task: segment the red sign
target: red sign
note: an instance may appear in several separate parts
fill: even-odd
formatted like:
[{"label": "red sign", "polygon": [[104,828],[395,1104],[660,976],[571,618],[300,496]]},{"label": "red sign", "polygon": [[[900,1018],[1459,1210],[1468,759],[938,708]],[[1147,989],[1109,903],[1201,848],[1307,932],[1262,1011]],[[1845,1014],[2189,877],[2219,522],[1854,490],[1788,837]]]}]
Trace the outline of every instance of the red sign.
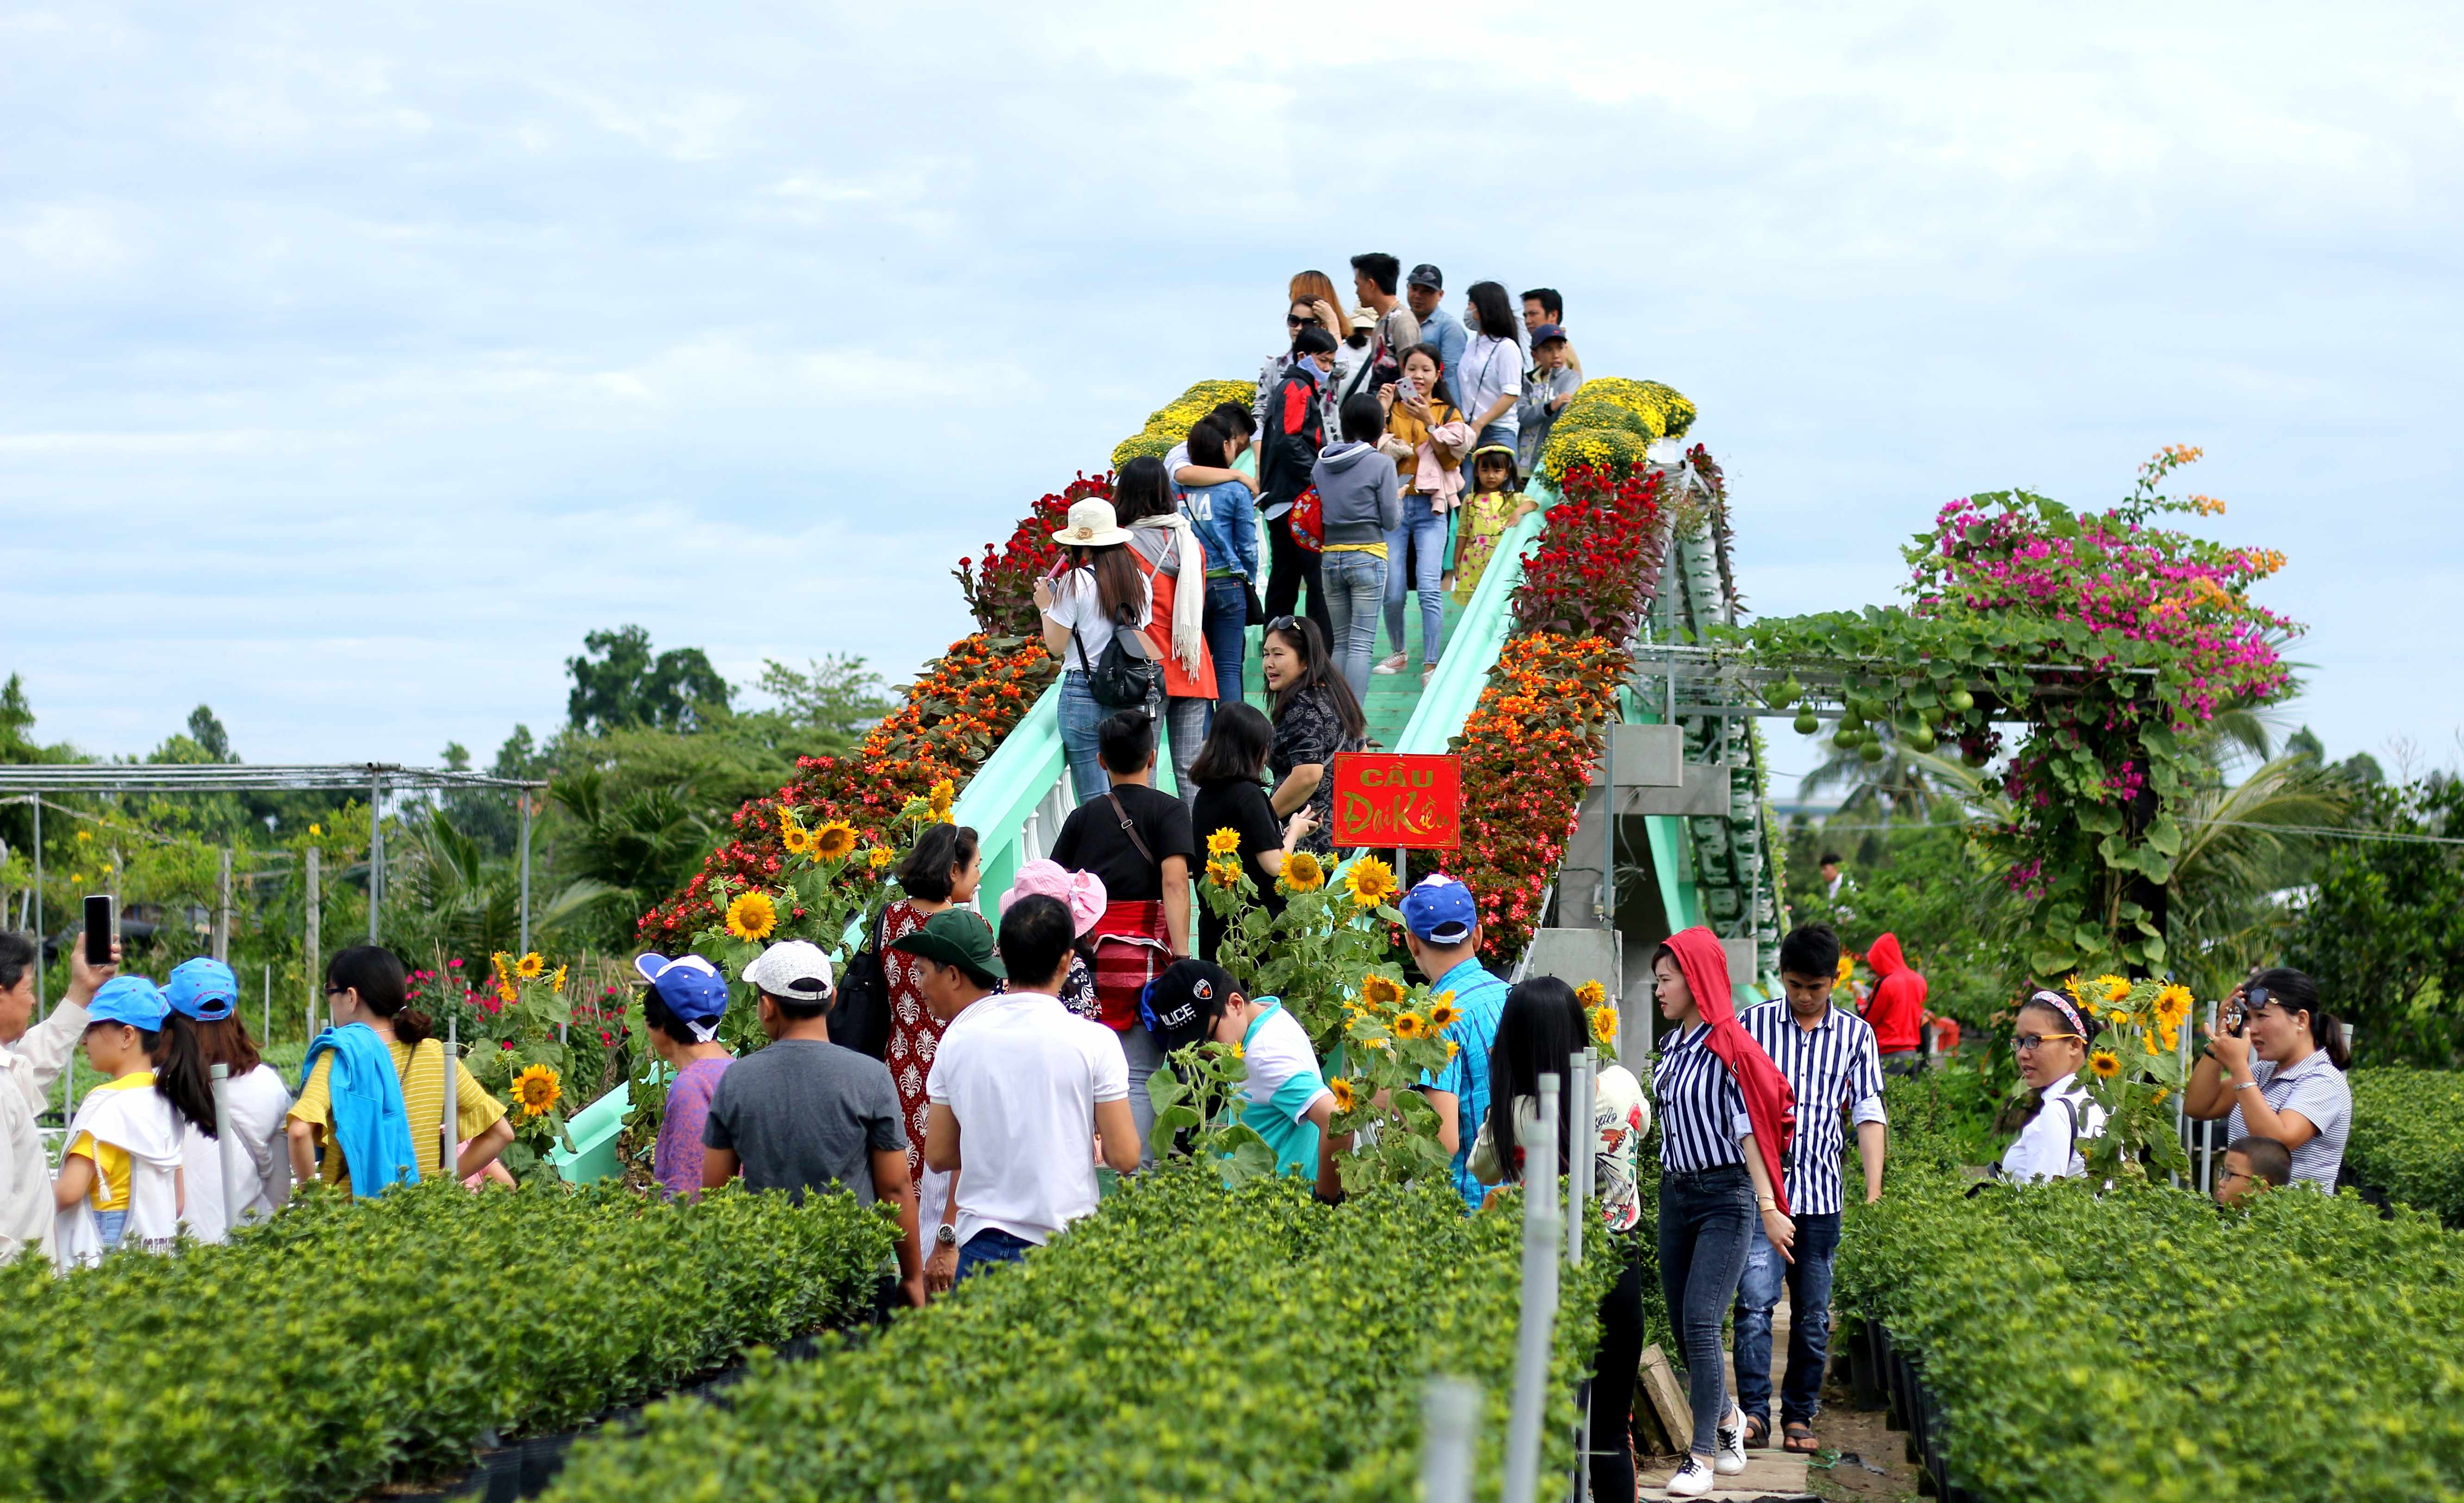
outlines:
[{"label": "red sign", "polygon": [[1333,844],[1339,847],[1445,849],[1458,844],[1461,806],[1458,758],[1451,754],[1406,754],[1380,752],[1346,752],[1333,757]]}]

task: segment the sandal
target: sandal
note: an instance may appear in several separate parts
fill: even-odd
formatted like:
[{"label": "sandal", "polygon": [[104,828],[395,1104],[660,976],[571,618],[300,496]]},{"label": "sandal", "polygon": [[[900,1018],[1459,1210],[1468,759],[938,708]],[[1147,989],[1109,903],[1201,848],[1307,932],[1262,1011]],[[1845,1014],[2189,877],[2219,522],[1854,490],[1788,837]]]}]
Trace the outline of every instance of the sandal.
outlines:
[{"label": "sandal", "polygon": [[1786,1422],[1783,1427],[1784,1438],[1783,1449],[1791,1453],[1811,1455],[1818,1451],[1820,1444],[1807,1422]]},{"label": "sandal", "polygon": [[1757,1413],[1745,1416],[1745,1427],[1744,1447],[1749,1449],[1766,1449],[1769,1444],[1770,1426],[1767,1415]]}]

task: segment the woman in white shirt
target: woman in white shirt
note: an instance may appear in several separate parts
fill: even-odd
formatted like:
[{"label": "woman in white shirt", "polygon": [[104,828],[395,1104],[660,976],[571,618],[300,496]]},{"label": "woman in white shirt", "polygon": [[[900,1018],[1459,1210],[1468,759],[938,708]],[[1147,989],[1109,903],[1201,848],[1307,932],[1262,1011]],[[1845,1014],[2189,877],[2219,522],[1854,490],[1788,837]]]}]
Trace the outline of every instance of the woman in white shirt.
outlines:
[{"label": "woman in white shirt", "polygon": [[1045,647],[1065,665],[1059,717],[1076,798],[1081,803],[1105,795],[1111,786],[1098,752],[1097,727],[1109,714],[1133,707],[1098,699],[1089,678],[1116,636],[1125,652],[1143,661],[1153,687],[1144,705],[1160,719],[1164,704],[1161,665],[1152,661],[1144,631],[1152,612],[1149,581],[1126,550],[1133,534],[1117,525],[1115,510],[1109,501],[1089,497],[1071,505],[1067,527],[1050,535],[1063,546],[1063,560],[1053,575],[1039,577],[1032,586]]},{"label": "woman in white shirt", "polygon": [[2030,1117],[1999,1163],[2001,1177],[2024,1183],[2084,1175],[2086,1162],[2078,1144],[2103,1132],[2105,1111],[2090,1099],[2079,1076],[2086,1061],[2090,1035],[2077,1007],[2057,991],[2037,991],[2022,1005],[2017,1014],[2014,1046],[2021,1077],[2035,1094]]},{"label": "woman in white shirt", "polygon": [[1516,447],[1518,431],[1516,410],[1522,389],[1523,353],[1517,338],[1517,324],[1502,284],[1483,280],[1467,289],[1465,325],[1472,333],[1456,371],[1443,372],[1475,429],[1475,447],[1500,444],[1510,451]]},{"label": "woman in white shirt", "polygon": [[163,991],[170,1011],[165,1025],[167,1034],[192,1035],[207,1067],[222,1063],[229,1073],[219,1091],[223,1127],[219,1141],[208,1138],[193,1122],[184,1132],[185,1198],[180,1221],[200,1242],[223,1242],[231,1227],[270,1216],[287,1201],[292,1184],[283,1122],[293,1100],[279,1073],[263,1062],[235,1012],[238,995],[235,975],[228,965],[201,956],[174,968]]}]

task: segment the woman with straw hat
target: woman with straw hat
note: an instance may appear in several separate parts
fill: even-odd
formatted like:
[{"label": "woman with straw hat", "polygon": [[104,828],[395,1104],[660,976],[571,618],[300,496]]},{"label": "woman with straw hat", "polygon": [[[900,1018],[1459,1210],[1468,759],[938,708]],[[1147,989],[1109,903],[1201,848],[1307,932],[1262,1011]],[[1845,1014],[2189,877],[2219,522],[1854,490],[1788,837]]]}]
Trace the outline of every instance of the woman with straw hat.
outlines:
[{"label": "woman with straw hat", "polygon": [[1162,675],[1144,636],[1153,604],[1147,578],[1125,549],[1133,534],[1117,524],[1114,508],[1109,500],[1089,497],[1071,505],[1067,526],[1050,535],[1064,550],[1053,570],[1033,585],[1044,644],[1065,665],[1059,713],[1067,765],[1079,803],[1103,795],[1111,786],[1098,758],[1096,727],[1108,715],[1123,708],[1143,708],[1161,715]]}]

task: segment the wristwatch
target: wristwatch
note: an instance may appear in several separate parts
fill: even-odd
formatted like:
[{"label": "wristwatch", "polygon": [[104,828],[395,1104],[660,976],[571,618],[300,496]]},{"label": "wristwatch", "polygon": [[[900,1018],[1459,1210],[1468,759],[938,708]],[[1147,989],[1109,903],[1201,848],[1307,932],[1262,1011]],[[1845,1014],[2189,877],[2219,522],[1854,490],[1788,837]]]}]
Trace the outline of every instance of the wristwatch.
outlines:
[{"label": "wristwatch", "polygon": [[957,1242],[955,1226],[949,1223],[942,1223],[937,1228],[935,1233],[935,1245],[946,1249],[956,1247]]}]

